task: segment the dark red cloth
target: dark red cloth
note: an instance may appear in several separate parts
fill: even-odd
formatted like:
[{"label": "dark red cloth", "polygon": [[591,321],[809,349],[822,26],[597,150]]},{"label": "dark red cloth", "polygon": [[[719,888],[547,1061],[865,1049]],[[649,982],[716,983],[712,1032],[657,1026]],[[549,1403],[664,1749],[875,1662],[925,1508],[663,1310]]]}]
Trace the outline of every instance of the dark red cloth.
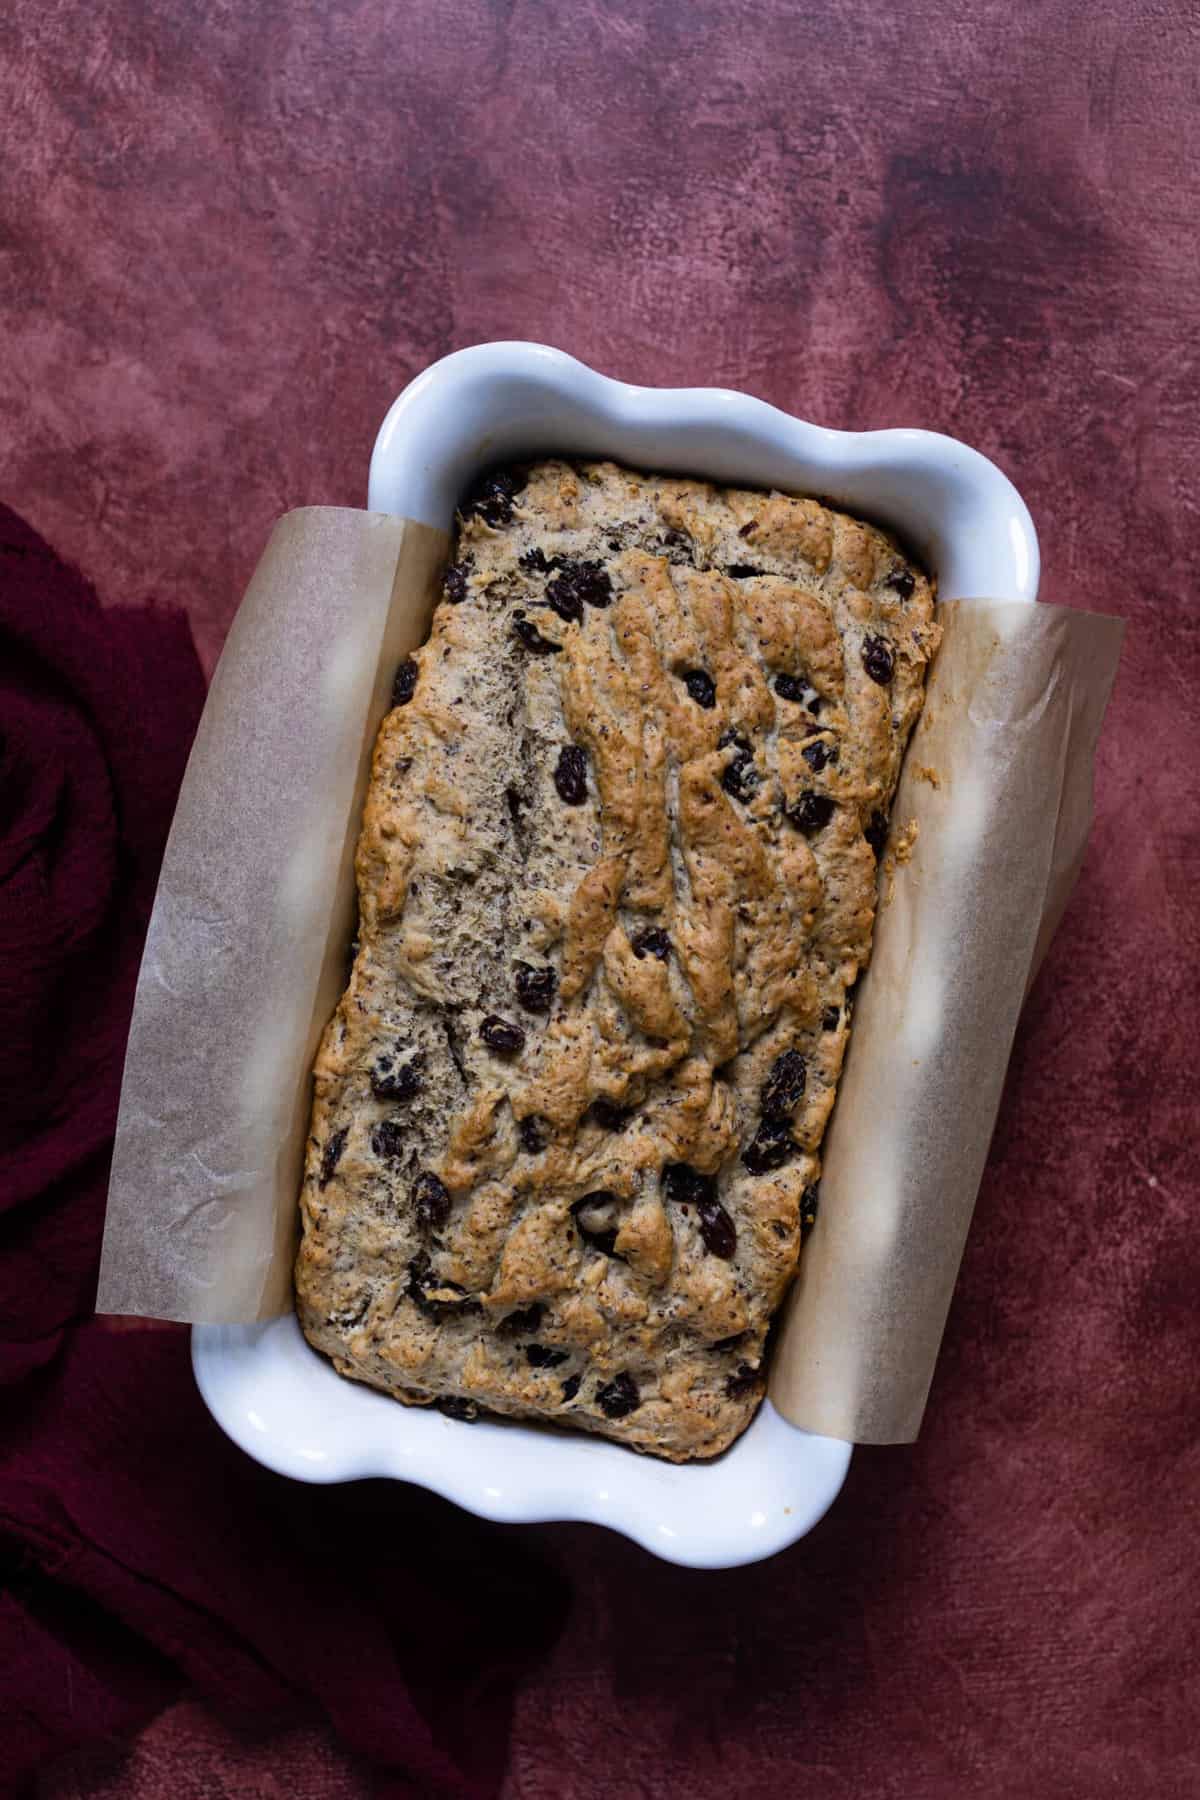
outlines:
[{"label": "dark red cloth", "polygon": [[0,720],[4,758],[0,779],[0,1173],[0,1379],[9,1383],[54,1357],[66,1328],[88,1311],[103,1215],[106,1168],[134,981],[166,830],[204,694],[186,618],[154,608],[103,611],[82,577],[64,567],[22,520],[0,510]]},{"label": "dark red cloth", "polygon": [[153,607],[105,611],[88,585],[13,514],[0,508],[0,1163],[0,1569],[0,1776],[14,1791],[67,1748],[128,1733],[187,1687],[245,1727],[324,1718],[396,1795],[485,1795],[500,1779],[511,1673],[551,1633],[560,1609],[557,1586],[503,1528],[486,1526],[429,1497],[379,1483],[333,1489],[303,1488],[261,1470],[230,1445],[208,1418],[191,1381],[186,1334],[174,1328],[124,1327],[92,1318],[108,1159],[137,964],[170,815],[205,689],[185,616]]}]

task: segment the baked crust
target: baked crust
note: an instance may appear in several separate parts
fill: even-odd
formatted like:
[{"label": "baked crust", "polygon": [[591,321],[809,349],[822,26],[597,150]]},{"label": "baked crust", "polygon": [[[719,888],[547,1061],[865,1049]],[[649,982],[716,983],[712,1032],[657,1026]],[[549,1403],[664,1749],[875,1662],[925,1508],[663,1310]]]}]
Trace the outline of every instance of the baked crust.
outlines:
[{"label": "baked crust", "polygon": [[938,635],[931,584],[884,532],[814,501],[554,460],[484,482],[467,508],[428,641],[402,669],[377,741],[357,860],[361,928],[350,983],[320,1046],[295,1283],[302,1329],[342,1372],[414,1403],[554,1419],[677,1461],[717,1454],[747,1425],[762,1396],[765,1334],[796,1267],[805,1217],[815,1210],[820,1148],[847,1042],[851,990],[869,956],[884,822]]}]

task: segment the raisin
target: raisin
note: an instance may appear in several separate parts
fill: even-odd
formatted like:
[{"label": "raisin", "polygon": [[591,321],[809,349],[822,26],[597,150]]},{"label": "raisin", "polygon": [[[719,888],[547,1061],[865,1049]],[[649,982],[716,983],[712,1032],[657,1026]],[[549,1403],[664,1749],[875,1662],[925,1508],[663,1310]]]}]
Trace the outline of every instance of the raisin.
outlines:
[{"label": "raisin", "polygon": [[675,528],[670,528],[664,532],[662,540],[663,544],[670,547],[690,548],[691,539],[682,531]]},{"label": "raisin", "polygon": [[574,1374],[562,1381],[562,1403],[567,1403],[574,1399],[578,1393],[582,1378],[580,1374]]},{"label": "raisin", "polygon": [[527,1362],[531,1367],[539,1369],[555,1367],[568,1360],[568,1351],[559,1350],[536,1344],[526,1345],[524,1353]]},{"label": "raisin", "polygon": [[785,811],[785,816],[794,827],[806,835],[811,835],[829,823],[834,811],[834,801],[830,796],[805,789]]},{"label": "raisin", "polygon": [[738,535],[740,538],[747,539],[751,537],[758,528],[759,521],[756,519],[752,519],[739,528]]},{"label": "raisin", "polygon": [[547,603],[556,614],[566,622],[582,623],[583,614],[583,603],[575,588],[561,577],[549,584],[546,590]]},{"label": "raisin", "polygon": [[519,961],[515,965],[516,970],[515,985],[519,1003],[526,1010],[533,1013],[546,1013],[551,1009],[557,978],[554,970],[551,966],[535,967]]},{"label": "raisin", "polygon": [[745,1167],[753,1174],[757,1175],[778,1169],[786,1163],[797,1150],[787,1119],[765,1118],[760,1124],[753,1140],[743,1153],[742,1160]]},{"label": "raisin", "polygon": [[666,961],[670,955],[671,943],[669,936],[664,930],[657,928],[649,928],[636,934],[630,943],[636,957],[642,959],[647,955],[651,955],[661,961]]},{"label": "raisin", "polygon": [[621,1373],[598,1390],[595,1397],[597,1404],[607,1417],[615,1420],[626,1416],[636,1410],[640,1404],[640,1396],[636,1383],[628,1373]]},{"label": "raisin", "polygon": [[617,1235],[617,1227],[592,1223],[586,1215],[596,1209],[617,1205],[617,1196],[609,1190],[595,1190],[571,1204],[570,1210],[580,1235],[586,1243],[608,1255],[614,1255]]},{"label": "raisin", "polygon": [[533,573],[548,573],[566,566],[565,559],[557,555],[547,558],[541,547],[534,547],[522,553],[518,559],[519,565],[523,570]]},{"label": "raisin", "polygon": [[497,1328],[499,1332],[505,1335],[522,1335],[526,1333],[535,1333],[540,1327],[544,1314],[544,1308],[540,1303],[534,1302],[525,1308],[516,1310],[506,1316]]},{"label": "raisin", "polygon": [[602,1097],[593,1101],[587,1110],[587,1116],[600,1128],[607,1131],[619,1131],[623,1130],[631,1115],[630,1109],[622,1108],[611,1101]]},{"label": "raisin", "polygon": [[745,564],[735,564],[727,567],[726,574],[735,579],[745,579],[760,576],[764,572],[756,566]]},{"label": "raisin", "polygon": [[518,1137],[521,1147],[527,1154],[534,1155],[540,1153],[544,1146],[542,1123],[536,1115],[530,1114],[520,1120],[517,1127]]},{"label": "raisin", "polygon": [[734,1224],[729,1214],[718,1200],[701,1200],[697,1209],[700,1233],[706,1248],[710,1253],[729,1261],[735,1254],[737,1238]]},{"label": "raisin", "polygon": [[610,577],[598,562],[587,562],[582,565],[581,572],[576,578],[586,604],[598,609],[606,608],[610,604],[612,597],[612,586]]},{"label": "raisin", "polygon": [[716,688],[711,676],[704,670],[696,668],[685,671],[682,678],[690,698],[703,709],[710,710],[716,705]]},{"label": "raisin", "polygon": [[797,704],[807,704],[809,710],[814,714],[819,711],[821,703],[820,698],[816,696],[806,700],[812,686],[802,677],[784,673],[777,676],[775,683],[775,691],[781,697]]},{"label": "raisin", "polygon": [[587,754],[581,747],[574,745],[565,745],[560,752],[554,774],[554,783],[559,796],[566,805],[582,805],[587,800]]},{"label": "raisin", "polygon": [[415,691],[420,668],[413,658],[409,657],[400,663],[394,679],[391,702],[393,708],[409,704]]},{"label": "raisin", "polygon": [[524,478],[507,469],[496,469],[482,474],[469,490],[461,508],[463,519],[478,516],[488,525],[495,527],[511,523],[514,499],[525,485]]},{"label": "raisin", "polygon": [[787,1118],[805,1091],[807,1071],[805,1058],[795,1049],[789,1049],[775,1060],[763,1089],[761,1099],[761,1109],[765,1118]]},{"label": "raisin", "polygon": [[434,1402],[436,1409],[449,1418],[463,1422],[474,1422],[478,1416],[479,1409],[473,1402],[457,1396],[442,1396]]},{"label": "raisin", "polygon": [[387,1162],[398,1163],[402,1158],[406,1143],[406,1134],[403,1127],[397,1121],[388,1119],[379,1122],[372,1129],[370,1142],[372,1150],[379,1159]]},{"label": "raisin", "polygon": [[520,1027],[496,1015],[487,1015],[480,1026],[481,1039],[489,1049],[499,1054],[507,1055],[519,1053],[525,1046],[525,1034]]},{"label": "raisin", "polygon": [[750,799],[760,783],[761,777],[754,764],[752,751],[743,739],[731,733],[726,733],[719,747],[724,747],[731,742],[737,745],[737,753],[726,766],[721,776],[721,784],[726,793],[743,803]]},{"label": "raisin", "polygon": [[822,1030],[826,1032],[837,1031],[841,1018],[840,1007],[826,1007],[822,1014]]},{"label": "raisin", "polygon": [[872,816],[863,833],[865,839],[878,861],[882,856],[888,833],[888,818],[882,813],[877,811]]},{"label": "raisin", "polygon": [[898,565],[891,570],[887,578],[887,584],[904,599],[910,598],[915,589],[915,578],[909,569],[903,565]]},{"label": "raisin", "polygon": [[682,1206],[716,1202],[716,1183],[713,1177],[702,1173],[686,1163],[674,1162],[665,1165],[662,1172],[661,1181],[664,1194],[668,1202]]},{"label": "raisin", "polygon": [[744,1362],[739,1364],[737,1370],[726,1378],[725,1393],[730,1398],[741,1398],[757,1389],[761,1378],[761,1368]]},{"label": "raisin", "polygon": [[525,649],[536,655],[547,655],[560,653],[562,646],[544,637],[520,609],[513,613],[513,630],[518,640]]},{"label": "raisin", "polygon": [[828,763],[836,763],[838,758],[838,746],[821,739],[817,739],[804,745],[801,751],[802,757],[814,773],[820,772]]},{"label": "raisin", "polygon": [[437,1230],[444,1226],[450,1214],[451,1206],[450,1195],[441,1180],[430,1171],[422,1171],[418,1177],[413,1190],[413,1201],[419,1222],[428,1229]]},{"label": "raisin", "polygon": [[446,570],[443,579],[443,596],[450,604],[459,604],[466,599],[468,576],[470,565],[469,561],[450,564]]},{"label": "raisin", "polygon": [[[409,1264],[406,1291],[408,1296],[421,1311],[431,1318],[439,1318],[447,1315],[479,1311],[479,1302],[450,1282],[441,1280],[434,1274],[428,1253],[419,1251]],[[452,1291],[453,1297],[433,1299],[428,1292],[430,1288]]]},{"label": "raisin", "polygon": [[418,1052],[397,1066],[395,1055],[390,1054],[379,1057],[370,1072],[370,1083],[374,1096],[381,1100],[404,1101],[413,1098],[423,1086],[421,1071],[425,1059],[423,1053]]},{"label": "raisin", "polygon": [[801,1198],[800,1209],[801,1235],[802,1241],[808,1236],[815,1224],[819,1209],[819,1181],[806,1187]]},{"label": "raisin", "polygon": [[344,1127],[333,1133],[327,1140],[322,1152],[319,1168],[318,1185],[320,1189],[324,1189],[332,1177],[340,1160],[348,1135],[348,1127]]},{"label": "raisin", "polygon": [[546,600],[563,619],[581,620],[584,604],[597,608],[608,608],[612,599],[612,585],[609,575],[599,561],[569,562],[560,563],[561,572],[546,586]]},{"label": "raisin", "polygon": [[516,787],[510,785],[505,788],[505,800],[510,816],[515,827],[519,827],[522,823],[522,809],[528,804],[527,797]]},{"label": "raisin", "polygon": [[862,650],[862,660],[865,671],[872,680],[880,685],[885,685],[891,681],[894,670],[894,655],[891,647],[883,638],[868,634],[864,639]]}]

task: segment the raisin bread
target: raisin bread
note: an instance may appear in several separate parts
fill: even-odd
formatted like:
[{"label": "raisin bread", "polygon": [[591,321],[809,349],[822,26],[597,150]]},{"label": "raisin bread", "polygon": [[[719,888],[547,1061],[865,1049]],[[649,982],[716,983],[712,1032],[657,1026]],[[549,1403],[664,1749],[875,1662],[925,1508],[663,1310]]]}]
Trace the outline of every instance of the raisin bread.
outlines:
[{"label": "raisin bread", "polygon": [[472,1417],[477,1408],[585,1428],[675,1461],[717,1454],[747,1425],[764,1391],[763,1346],[816,1206],[820,1148],[848,1038],[853,987],[868,958],[887,813],[938,635],[931,584],[884,532],[811,500],[551,460],[485,479],[465,506],[428,642],[401,666],[377,743],[357,862],[361,921],[351,977],[317,1059],[296,1283],[302,1329],[342,1372],[408,1401]]}]

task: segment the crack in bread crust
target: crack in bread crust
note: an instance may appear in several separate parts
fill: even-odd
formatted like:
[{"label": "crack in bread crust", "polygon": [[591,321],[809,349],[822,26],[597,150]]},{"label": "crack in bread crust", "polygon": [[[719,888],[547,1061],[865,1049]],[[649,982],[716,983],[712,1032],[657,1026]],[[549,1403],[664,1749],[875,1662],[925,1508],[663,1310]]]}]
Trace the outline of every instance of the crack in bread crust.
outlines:
[{"label": "crack in bread crust", "polygon": [[446,1403],[579,1426],[676,1461],[717,1454],[747,1425],[762,1397],[765,1336],[797,1263],[850,1024],[851,991],[870,954],[880,836],[938,638],[931,584],[884,532],[811,501],[549,459],[492,484],[461,518],[452,567],[408,698],[388,712],[378,736],[357,858],[361,934],[350,981],[317,1056],[295,1288],[303,1331],[343,1372],[416,1404]]}]

